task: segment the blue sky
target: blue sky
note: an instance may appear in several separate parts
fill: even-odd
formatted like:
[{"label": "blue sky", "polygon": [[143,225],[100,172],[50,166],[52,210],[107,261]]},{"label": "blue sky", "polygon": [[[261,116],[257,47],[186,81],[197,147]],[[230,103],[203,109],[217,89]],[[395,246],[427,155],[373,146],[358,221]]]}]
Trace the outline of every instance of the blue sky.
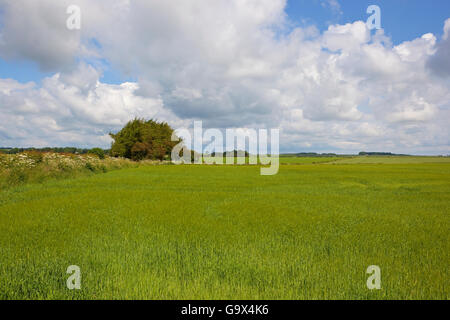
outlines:
[{"label": "blue sky", "polygon": [[317,0],[289,0],[286,11],[288,15],[292,20],[300,22],[304,20],[315,25],[321,30],[327,30],[329,23],[333,24],[337,23],[342,24],[349,23],[359,20],[366,21],[369,16],[366,12],[368,5],[377,5],[381,8],[382,27],[385,31],[385,34],[390,36],[394,44],[419,37],[426,33],[432,33],[436,35],[442,34],[443,21],[447,19],[450,14],[450,1],[445,0],[342,0],[338,2],[341,8],[340,12],[330,10],[330,6],[322,5],[327,1]]}]

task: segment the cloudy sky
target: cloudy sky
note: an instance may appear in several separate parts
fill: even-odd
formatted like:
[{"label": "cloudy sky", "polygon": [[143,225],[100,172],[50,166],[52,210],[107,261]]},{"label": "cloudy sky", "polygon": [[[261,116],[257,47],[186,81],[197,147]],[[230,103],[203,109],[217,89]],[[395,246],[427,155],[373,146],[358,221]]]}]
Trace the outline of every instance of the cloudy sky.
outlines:
[{"label": "cloudy sky", "polygon": [[[420,154],[450,154],[450,0],[421,1],[409,0],[364,1],[339,0],[70,0],[0,0],[0,146],[35,147],[51,146],[108,147],[111,141],[107,132],[115,131],[133,117],[144,117],[166,121],[175,128],[192,126],[194,120],[202,120],[204,128],[280,128],[280,152],[335,152],[384,151]],[[376,3],[381,9],[381,30],[368,30],[366,7]],[[81,30],[69,30],[66,25],[68,5],[77,5],[81,10]]]}]

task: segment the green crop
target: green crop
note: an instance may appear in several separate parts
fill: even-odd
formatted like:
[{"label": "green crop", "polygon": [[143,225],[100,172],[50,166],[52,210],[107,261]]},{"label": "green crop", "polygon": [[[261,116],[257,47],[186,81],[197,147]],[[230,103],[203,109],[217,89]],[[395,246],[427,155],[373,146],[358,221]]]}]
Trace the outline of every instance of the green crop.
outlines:
[{"label": "green crop", "polygon": [[[131,168],[78,178],[18,186],[0,192],[0,299],[449,299],[450,163],[388,164],[342,164],[338,161],[332,164],[281,165],[277,176],[260,176],[258,166],[163,165]],[[366,286],[368,265],[378,265],[381,270],[381,290],[369,290]],[[66,268],[75,264],[81,268],[81,290],[68,290]]]}]

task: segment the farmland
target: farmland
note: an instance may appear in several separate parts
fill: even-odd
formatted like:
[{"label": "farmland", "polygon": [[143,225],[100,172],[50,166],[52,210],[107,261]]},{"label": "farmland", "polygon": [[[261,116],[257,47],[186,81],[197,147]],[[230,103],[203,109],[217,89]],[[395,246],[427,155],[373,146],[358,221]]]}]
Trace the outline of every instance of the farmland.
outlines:
[{"label": "farmland", "polygon": [[[358,156],[359,162],[350,158],[322,164],[310,159],[299,160],[302,165],[281,165],[277,176],[260,176],[258,166],[172,165],[142,166],[64,180],[49,180],[39,184],[20,185],[0,192],[0,299],[449,299],[450,163],[446,157],[431,161],[368,161]],[[82,290],[68,290],[66,269],[70,265],[80,266],[82,274]],[[366,268],[370,265],[381,266],[382,282],[380,290],[368,290]]]}]

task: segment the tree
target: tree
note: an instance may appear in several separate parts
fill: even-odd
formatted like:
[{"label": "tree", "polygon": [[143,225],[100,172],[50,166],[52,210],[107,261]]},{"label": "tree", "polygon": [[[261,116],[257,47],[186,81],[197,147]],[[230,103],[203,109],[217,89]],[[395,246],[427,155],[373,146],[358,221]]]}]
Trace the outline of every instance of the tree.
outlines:
[{"label": "tree", "polygon": [[129,158],[136,161],[147,159],[154,159],[163,160],[169,156],[174,146],[181,141],[178,137],[175,141],[171,141],[172,135],[174,131],[166,122],[159,122],[152,120],[147,120],[137,118],[131,121],[130,121],[116,134],[109,133],[114,140],[114,141],[111,147],[111,155],[117,157],[122,157]]},{"label": "tree", "polygon": [[93,154],[99,157],[99,159],[103,159],[105,158],[105,154],[104,150],[103,150],[99,148],[94,148],[90,150],[86,153],[91,154]]}]

